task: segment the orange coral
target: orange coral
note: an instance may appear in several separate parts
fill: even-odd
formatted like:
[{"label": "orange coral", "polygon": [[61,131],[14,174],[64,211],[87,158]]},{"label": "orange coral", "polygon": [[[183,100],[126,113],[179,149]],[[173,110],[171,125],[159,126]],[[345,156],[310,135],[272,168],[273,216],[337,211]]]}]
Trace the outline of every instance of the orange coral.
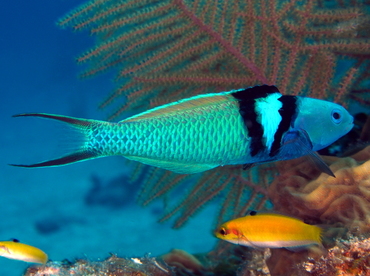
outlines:
[{"label": "orange coral", "polygon": [[369,146],[353,156],[344,158],[330,157],[325,157],[325,161],[330,164],[330,168],[335,173],[336,179],[325,174],[321,174],[316,168],[312,167],[311,163],[304,158],[281,162],[277,165],[280,175],[274,180],[269,189],[269,195],[274,205],[276,210],[299,217],[311,223],[341,223],[352,230],[359,230],[363,233],[370,229],[370,147]]}]

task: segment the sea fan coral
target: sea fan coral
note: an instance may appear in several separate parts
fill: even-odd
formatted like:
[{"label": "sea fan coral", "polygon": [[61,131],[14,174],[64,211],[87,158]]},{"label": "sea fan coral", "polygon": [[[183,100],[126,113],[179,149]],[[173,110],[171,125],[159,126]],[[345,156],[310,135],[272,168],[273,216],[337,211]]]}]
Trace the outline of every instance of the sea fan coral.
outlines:
[{"label": "sea fan coral", "polygon": [[280,174],[273,182],[269,188],[269,195],[274,205],[276,210],[299,217],[310,223],[340,223],[351,230],[357,230],[362,233],[370,231],[370,145],[364,149],[351,157],[342,158],[332,157],[324,157],[326,162],[330,164],[330,168],[335,173],[336,179],[325,174],[321,174],[306,158],[280,162],[277,166]]},{"label": "sea fan coral", "polygon": [[[369,35],[368,28],[369,16],[366,4],[361,1],[340,1],[328,4],[323,1],[271,1],[233,0],[227,1],[153,0],[136,0],[114,1],[91,0],[78,7],[59,21],[60,26],[69,26],[77,30],[88,30],[97,37],[97,45],[78,58],[78,62],[87,62],[90,66],[83,76],[92,76],[112,68],[118,68],[117,80],[120,86],[100,107],[110,106],[116,99],[121,101],[120,106],[110,119],[120,117],[124,111],[149,105],[154,106],[197,94],[234,89],[263,83],[268,84],[276,84],[284,94],[301,94],[324,98],[334,98],[338,102],[343,102],[350,91],[355,89],[358,93],[352,96],[356,99],[368,103],[364,98],[369,91],[363,83],[368,79],[369,57]],[[341,65],[341,76],[334,77],[336,65]],[[351,61],[352,65],[342,65],[344,60]],[[126,96],[128,101],[124,104],[121,96]]]}]

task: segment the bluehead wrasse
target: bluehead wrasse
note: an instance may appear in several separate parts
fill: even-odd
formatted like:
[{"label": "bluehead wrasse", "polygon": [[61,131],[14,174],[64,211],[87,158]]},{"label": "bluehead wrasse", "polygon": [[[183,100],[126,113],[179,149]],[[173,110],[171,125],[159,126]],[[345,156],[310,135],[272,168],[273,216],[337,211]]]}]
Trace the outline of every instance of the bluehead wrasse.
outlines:
[{"label": "bluehead wrasse", "polygon": [[295,251],[307,248],[311,246],[316,245],[323,249],[321,238],[322,228],[314,225],[309,225],[298,219],[280,214],[259,212],[252,211],[246,216],[234,219],[224,223],[216,229],[215,236],[220,239],[236,244],[256,248],[286,248],[292,251]]},{"label": "bluehead wrasse", "polygon": [[18,240],[14,239],[15,240],[7,241],[0,241],[0,256],[12,259],[28,262],[44,264],[48,261],[48,257],[46,253],[45,253],[41,250],[35,247],[25,244],[19,242]]},{"label": "bluehead wrasse", "polygon": [[120,155],[132,160],[184,174],[199,173],[219,166],[243,164],[246,169],[255,164],[292,159],[307,155],[326,173],[334,176],[330,169],[315,152],[329,145],[350,131],[353,126],[353,118],[346,109],[339,105],[331,102],[299,96],[282,95],[275,86],[263,85],[224,92],[200,95],[158,107],[133,116],[117,123],[108,122],[41,113],[30,113],[15,115],[14,117],[33,116],[61,121],[72,127],[83,137],[78,147],[69,154],[59,158],[29,165],[13,165],[23,167],[34,167],[57,166],[107,156]]}]

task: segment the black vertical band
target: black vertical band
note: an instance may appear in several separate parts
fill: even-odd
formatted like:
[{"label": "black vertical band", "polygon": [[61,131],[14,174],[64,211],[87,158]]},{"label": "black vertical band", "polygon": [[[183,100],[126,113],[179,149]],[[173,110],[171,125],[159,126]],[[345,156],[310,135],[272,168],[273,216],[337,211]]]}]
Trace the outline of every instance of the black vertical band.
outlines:
[{"label": "black vertical band", "polygon": [[269,154],[271,157],[276,155],[279,151],[281,146],[281,141],[283,136],[289,129],[296,117],[297,111],[297,97],[295,96],[286,95],[281,97],[278,100],[282,102],[282,106],[279,110],[279,114],[281,115],[282,119],[274,136],[274,141],[271,147],[270,153]]}]

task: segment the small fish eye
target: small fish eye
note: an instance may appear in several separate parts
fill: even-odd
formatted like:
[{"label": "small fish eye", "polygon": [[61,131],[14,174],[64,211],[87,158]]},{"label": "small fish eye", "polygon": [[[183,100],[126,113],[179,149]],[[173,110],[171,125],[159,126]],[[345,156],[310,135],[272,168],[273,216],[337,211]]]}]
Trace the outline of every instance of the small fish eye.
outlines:
[{"label": "small fish eye", "polygon": [[224,236],[227,234],[225,228],[221,228],[219,231],[220,234]]},{"label": "small fish eye", "polygon": [[342,115],[340,110],[336,109],[334,109],[331,114],[332,119],[335,124],[339,124],[342,120]]}]

